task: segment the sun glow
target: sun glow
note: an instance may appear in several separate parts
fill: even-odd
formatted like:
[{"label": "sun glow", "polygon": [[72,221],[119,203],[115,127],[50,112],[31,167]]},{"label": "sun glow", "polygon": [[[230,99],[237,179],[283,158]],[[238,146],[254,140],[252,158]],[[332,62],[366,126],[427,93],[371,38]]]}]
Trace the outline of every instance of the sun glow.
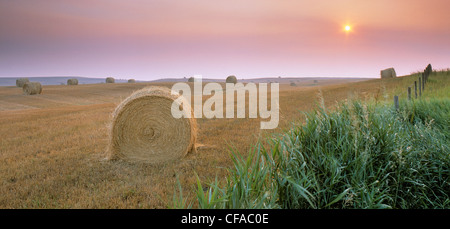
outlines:
[{"label": "sun glow", "polygon": [[351,30],[351,26],[350,25],[346,25],[344,28],[345,31],[348,32]]}]

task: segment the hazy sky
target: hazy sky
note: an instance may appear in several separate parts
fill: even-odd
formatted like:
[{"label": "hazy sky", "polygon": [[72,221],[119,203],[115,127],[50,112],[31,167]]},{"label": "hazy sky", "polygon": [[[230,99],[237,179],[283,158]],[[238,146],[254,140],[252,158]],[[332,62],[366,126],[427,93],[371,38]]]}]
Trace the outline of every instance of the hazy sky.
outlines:
[{"label": "hazy sky", "polygon": [[[380,69],[394,67],[400,76],[424,69],[429,62],[436,68],[450,68],[450,0],[310,0],[126,0],[0,0],[0,77],[39,76],[75,76],[150,79],[199,75],[210,78],[224,78],[232,73],[239,78],[279,76],[295,77],[315,76],[378,77]],[[342,28],[348,23],[353,29],[347,33]]]}]

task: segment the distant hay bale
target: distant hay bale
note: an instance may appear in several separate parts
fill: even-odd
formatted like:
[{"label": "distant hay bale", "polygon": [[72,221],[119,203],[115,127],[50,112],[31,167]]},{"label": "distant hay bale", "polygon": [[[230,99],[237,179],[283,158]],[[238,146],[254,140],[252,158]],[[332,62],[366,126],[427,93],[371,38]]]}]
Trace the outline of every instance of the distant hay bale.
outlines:
[{"label": "distant hay bale", "polygon": [[23,85],[23,91],[25,95],[30,95],[41,94],[42,90],[42,85],[38,82],[28,82]]},{"label": "distant hay bale", "polygon": [[106,79],[106,83],[115,83],[115,79],[111,77],[107,77]]},{"label": "distant hay bale", "polygon": [[20,78],[16,80],[16,86],[19,87],[23,87],[25,83],[30,82],[28,78]]},{"label": "distant hay bale", "polygon": [[292,83],[291,81],[290,86],[298,86],[293,82]]},{"label": "distant hay bale", "polygon": [[381,78],[396,78],[396,73],[394,68],[389,68],[387,69],[381,70],[380,72]]},{"label": "distant hay bale", "polygon": [[314,80],[313,83],[316,84],[318,83],[318,80]]},{"label": "distant hay bale", "polygon": [[194,82],[197,80],[193,77],[190,77],[188,80],[188,82]]},{"label": "distant hay bale", "polygon": [[67,85],[78,85],[78,79],[72,78],[73,79],[68,79],[67,81]]},{"label": "distant hay bale", "polygon": [[232,75],[228,76],[226,79],[226,83],[232,83],[236,84],[237,83],[237,79],[236,76]]},{"label": "distant hay bale", "polygon": [[[119,104],[113,113],[112,122],[110,132],[110,142],[108,151],[110,159],[122,159],[130,161],[138,161],[152,164],[180,159],[188,153],[195,150],[196,132],[197,125],[191,109],[191,118],[181,118],[177,119],[172,116],[171,109],[172,104],[175,100],[186,105],[190,104],[179,94],[171,95],[171,89],[164,87],[152,86],[141,89],[135,92]],[[187,109],[183,109],[184,114],[188,113]],[[177,99],[181,96],[181,102]]]},{"label": "distant hay bale", "polygon": [[128,83],[135,83],[136,82],[135,79],[130,79],[129,78]]}]

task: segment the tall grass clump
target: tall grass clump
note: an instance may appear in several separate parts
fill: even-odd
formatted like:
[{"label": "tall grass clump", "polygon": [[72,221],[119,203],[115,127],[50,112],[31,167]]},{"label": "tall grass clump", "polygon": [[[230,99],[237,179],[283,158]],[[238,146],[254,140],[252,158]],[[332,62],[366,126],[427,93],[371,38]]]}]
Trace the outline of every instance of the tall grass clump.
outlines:
[{"label": "tall grass clump", "polygon": [[279,204],[284,208],[450,208],[450,155],[450,142],[448,136],[448,119],[450,104],[448,99],[403,103],[399,112],[388,106],[371,106],[356,102],[341,105],[338,111],[330,113],[323,109],[309,115],[305,126],[295,128],[280,139],[274,140],[275,148],[271,156],[274,169],[274,179],[279,191]]},{"label": "tall grass clump", "polygon": [[[212,182],[203,187],[202,183],[197,175],[196,198],[196,202],[199,208],[204,209],[271,209],[280,207],[277,202],[277,194],[275,184],[269,181],[272,171],[269,164],[261,153],[266,152],[259,146],[258,148],[254,147],[247,158],[243,158],[240,154],[231,149],[231,151],[234,167],[228,170],[229,174],[225,181],[225,185],[221,186],[217,178]],[[178,189],[175,193],[173,199],[172,208],[180,208],[180,206],[189,206],[186,208],[191,208],[194,204],[188,203],[183,198],[183,193],[179,184]]]},{"label": "tall grass clump", "polygon": [[289,131],[270,140],[270,148],[255,148],[246,159],[233,152],[234,165],[224,187],[220,187],[217,181],[209,185],[209,190],[205,193],[198,180],[197,198],[200,207],[227,208],[282,208],[286,209],[331,208],[355,208],[359,209],[374,208],[412,209],[419,208],[450,208],[450,145],[449,132],[450,98],[408,101],[401,103],[400,110],[395,110],[392,105],[364,104],[358,101],[341,104],[336,111],[331,112],[319,107],[315,112],[308,113],[306,123],[301,126],[295,126]]}]

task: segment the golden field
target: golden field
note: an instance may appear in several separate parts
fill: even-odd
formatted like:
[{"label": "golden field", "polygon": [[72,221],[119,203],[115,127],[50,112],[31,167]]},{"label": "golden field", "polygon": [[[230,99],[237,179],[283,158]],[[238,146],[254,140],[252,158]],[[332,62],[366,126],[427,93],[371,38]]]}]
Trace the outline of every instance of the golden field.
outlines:
[{"label": "golden field", "polygon": [[200,146],[196,153],[191,153],[181,160],[159,165],[153,165],[106,160],[108,141],[108,126],[111,120],[111,114],[117,105],[134,91],[152,85],[171,87],[172,83],[131,83],[44,86],[42,94],[31,96],[22,95],[22,88],[12,87],[0,87],[0,208],[166,208],[170,206],[178,177],[185,193],[190,198],[195,187],[197,173],[201,181],[211,181],[216,178],[222,179],[232,165],[230,154],[230,147],[244,155],[259,141],[265,141],[269,137],[287,130],[295,123],[300,123],[305,120],[303,113],[313,110],[322,97],[326,108],[332,108],[337,102],[353,98],[384,100],[391,100],[393,92],[404,89],[401,78],[382,80],[378,79],[358,80],[325,80],[316,85],[299,85],[294,87],[286,83],[280,84],[280,120],[278,128],[273,130],[260,130],[260,119],[198,119],[198,142]]}]

